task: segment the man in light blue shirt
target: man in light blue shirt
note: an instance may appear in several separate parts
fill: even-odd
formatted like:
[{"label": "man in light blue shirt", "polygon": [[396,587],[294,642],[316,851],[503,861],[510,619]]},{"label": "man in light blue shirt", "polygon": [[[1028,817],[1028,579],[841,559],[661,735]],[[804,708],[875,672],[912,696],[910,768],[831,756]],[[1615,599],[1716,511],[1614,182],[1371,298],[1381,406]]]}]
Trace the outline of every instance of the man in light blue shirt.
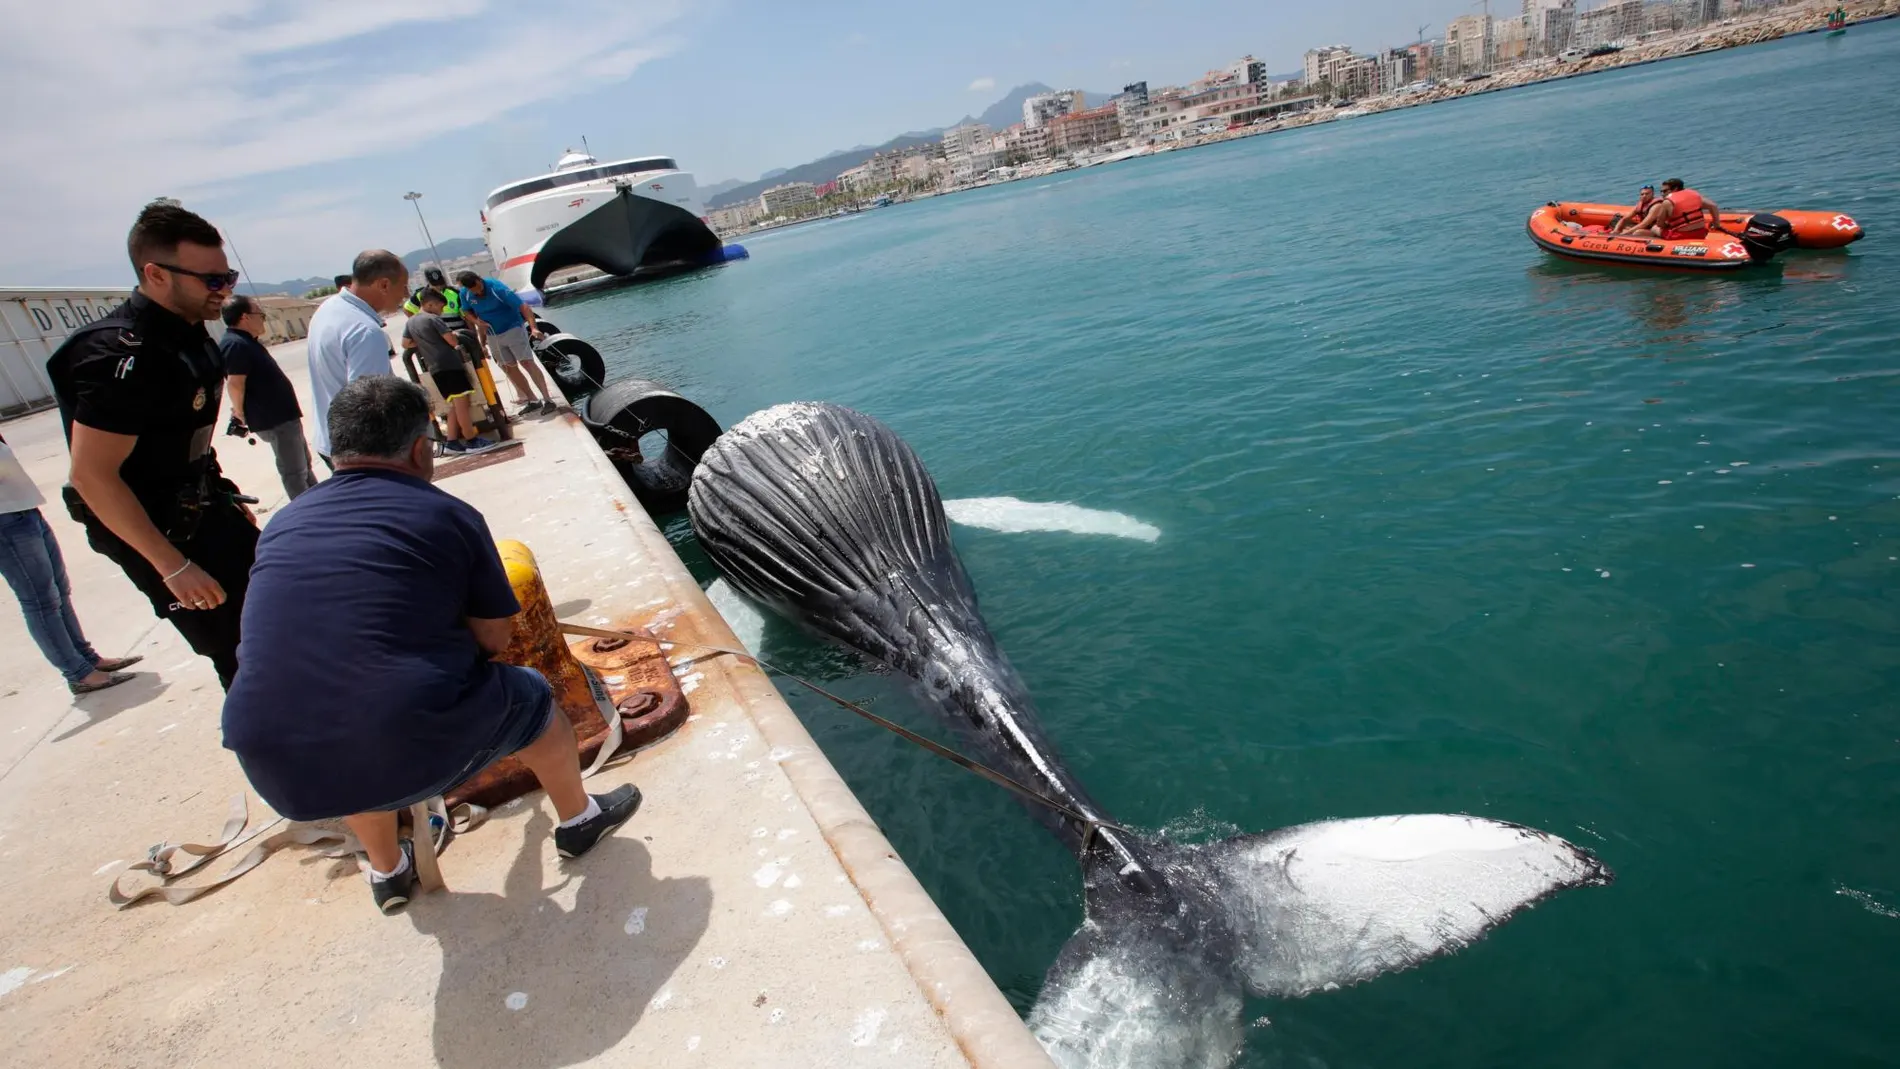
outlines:
[{"label": "man in light blue shirt", "polygon": [[308,325],[307,362],[315,411],[313,436],[320,458],[331,466],[328,414],[331,401],[346,383],[365,376],[391,374],[392,347],[384,329],[383,316],[399,310],[407,294],[408,270],[396,255],[386,250],[366,250],[354,259],[350,285],[324,301],[313,315]]},{"label": "man in light blue shirt", "polygon": [[[471,271],[462,271],[457,276],[464,319],[474,324],[482,340],[513,385],[521,416],[552,414],[559,409],[532,351],[531,340],[541,338],[542,334],[532,311],[511,288],[493,278],[484,278]],[[542,396],[539,401],[529,386],[530,378]]]}]

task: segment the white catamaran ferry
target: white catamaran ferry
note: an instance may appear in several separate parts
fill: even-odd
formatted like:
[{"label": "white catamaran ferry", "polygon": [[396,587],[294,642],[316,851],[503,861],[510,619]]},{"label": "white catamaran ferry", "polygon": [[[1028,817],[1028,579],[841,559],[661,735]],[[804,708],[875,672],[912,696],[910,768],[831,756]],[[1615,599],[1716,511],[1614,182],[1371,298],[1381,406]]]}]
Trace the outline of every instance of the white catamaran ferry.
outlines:
[{"label": "white catamaran ferry", "polygon": [[719,262],[722,244],[701,216],[701,202],[694,178],[669,157],[647,157],[602,163],[589,154],[569,150],[548,174],[510,182],[487,196],[482,214],[485,240],[505,285],[524,295],[539,294],[550,275],[565,268],[587,265],[620,276]]}]

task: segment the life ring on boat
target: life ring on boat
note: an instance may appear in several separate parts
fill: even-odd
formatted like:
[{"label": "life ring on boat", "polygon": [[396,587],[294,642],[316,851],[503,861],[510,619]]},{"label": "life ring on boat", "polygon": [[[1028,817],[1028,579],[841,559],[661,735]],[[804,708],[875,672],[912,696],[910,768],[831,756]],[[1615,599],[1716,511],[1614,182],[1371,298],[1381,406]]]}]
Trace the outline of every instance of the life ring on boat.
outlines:
[{"label": "life ring on boat", "polygon": [[[585,406],[584,420],[624,481],[649,512],[677,512],[685,507],[693,473],[702,455],[723,432],[717,421],[697,405],[659,383],[641,378],[617,381],[593,393]],[[665,445],[660,448],[648,435],[663,432]]]}]

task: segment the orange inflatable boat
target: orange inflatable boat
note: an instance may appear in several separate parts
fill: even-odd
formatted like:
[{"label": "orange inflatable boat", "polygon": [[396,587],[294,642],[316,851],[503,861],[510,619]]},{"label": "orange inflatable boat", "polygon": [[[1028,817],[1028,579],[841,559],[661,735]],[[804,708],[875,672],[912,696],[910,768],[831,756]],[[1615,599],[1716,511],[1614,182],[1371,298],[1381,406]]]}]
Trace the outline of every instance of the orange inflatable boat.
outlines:
[{"label": "orange inflatable boat", "polygon": [[1712,229],[1706,236],[1687,239],[1668,239],[1609,234],[1610,227],[1634,206],[1552,201],[1533,212],[1527,224],[1531,238],[1542,248],[1558,256],[1581,261],[1695,271],[1734,271],[1765,263],[1788,248],[1826,249],[1842,247],[1864,236],[1860,226],[1848,215],[1818,211],[1785,210],[1768,213],[1725,212],[1720,215],[1720,229]]}]

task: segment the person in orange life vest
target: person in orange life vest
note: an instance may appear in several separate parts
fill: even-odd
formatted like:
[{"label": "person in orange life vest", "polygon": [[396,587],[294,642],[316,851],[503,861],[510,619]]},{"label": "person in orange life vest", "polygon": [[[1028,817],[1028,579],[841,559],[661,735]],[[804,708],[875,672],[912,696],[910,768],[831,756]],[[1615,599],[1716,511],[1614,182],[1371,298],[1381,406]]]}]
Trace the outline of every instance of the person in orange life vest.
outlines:
[{"label": "person in orange life vest", "polygon": [[1628,232],[1633,235],[1678,240],[1706,237],[1711,229],[1719,229],[1719,210],[1714,203],[1693,190],[1686,189],[1681,179],[1672,177],[1662,183],[1663,196],[1655,203],[1641,225]]},{"label": "person in orange life vest", "polygon": [[1610,229],[1611,233],[1624,233],[1639,225],[1647,216],[1655,204],[1656,196],[1655,186],[1646,185],[1641,188],[1638,202],[1632,210],[1618,219]]}]

